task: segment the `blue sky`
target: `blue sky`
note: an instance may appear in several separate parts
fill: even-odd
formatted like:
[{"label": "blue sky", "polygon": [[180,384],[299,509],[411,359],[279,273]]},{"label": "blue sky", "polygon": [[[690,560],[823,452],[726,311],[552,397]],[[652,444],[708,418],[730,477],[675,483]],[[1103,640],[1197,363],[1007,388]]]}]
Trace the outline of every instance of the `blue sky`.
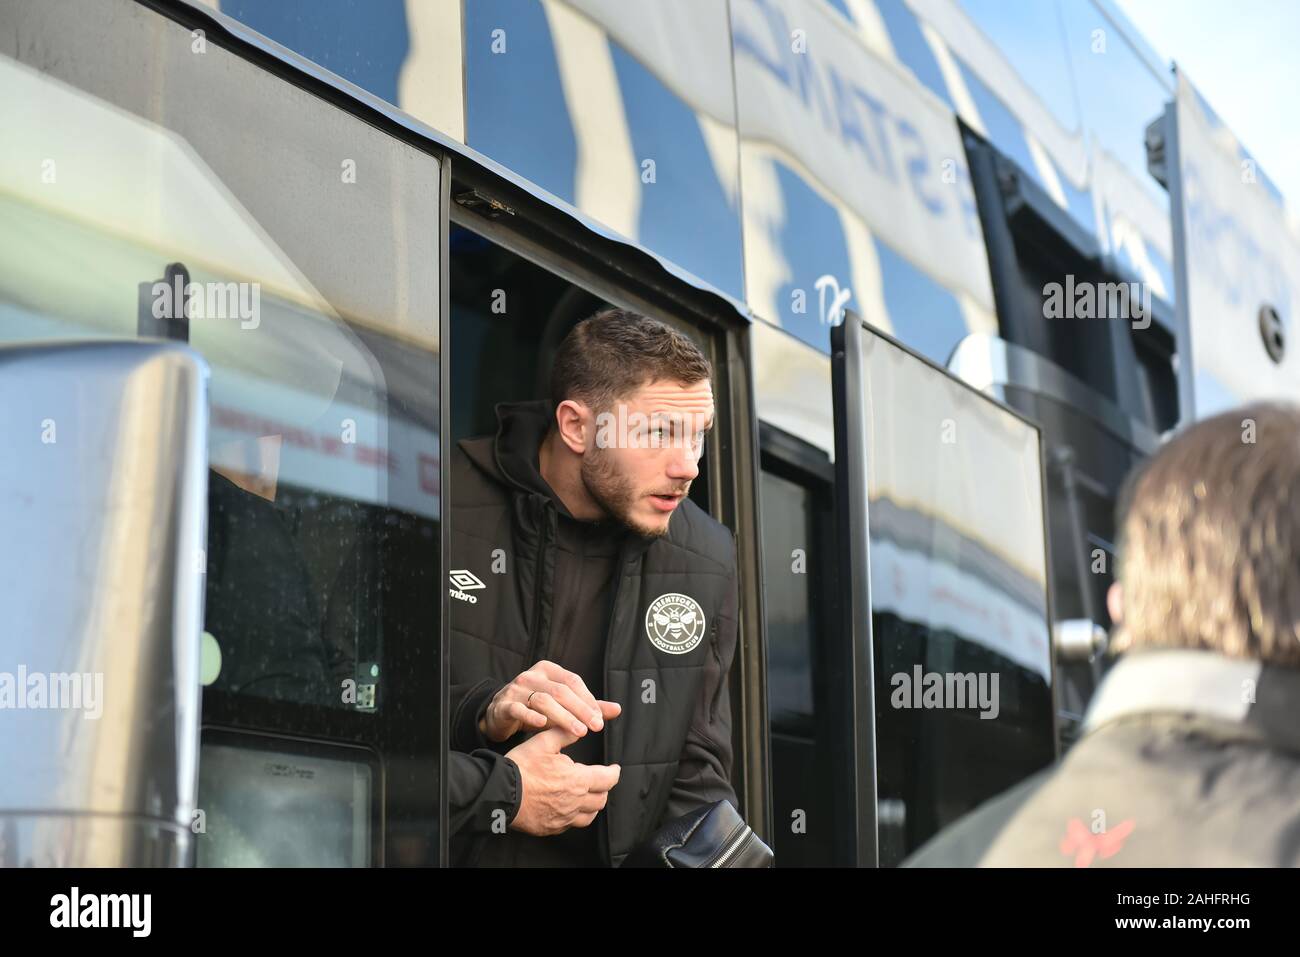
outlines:
[{"label": "blue sky", "polygon": [[1161,58],[1175,60],[1282,192],[1292,210],[1300,210],[1300,38],[1300,3],[1295,0],[1114,0]]}]

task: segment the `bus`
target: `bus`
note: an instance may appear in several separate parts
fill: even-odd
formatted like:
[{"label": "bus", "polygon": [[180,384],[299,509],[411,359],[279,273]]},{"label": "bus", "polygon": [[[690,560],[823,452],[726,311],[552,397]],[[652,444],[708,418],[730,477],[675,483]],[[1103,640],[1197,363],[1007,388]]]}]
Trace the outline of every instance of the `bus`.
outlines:
[{"label": "bus", "polygon": [[[1177,425],[1256,397],[1296,398],[1300,383],[1287,342],[1300,284],[1300,231],[1281,194],[1183,73],[1161,62],[1108,0],[378,0],[12,0],[0,7],[0,423],[1,588],[10,625],[0,655],[0,865],[445,866],[449,553],[442,515],[448,444],[494,430],[496,403],[545,395],[551,356],[573,324],[610,304],[654,316],[692,336],[714,363],[718,421],[690,495],[737,537],[741,633],[730,679],[738,809],[784,866],[894,866],[951,820],[1050,763],[1070,746],[1104,667],[1117,497],[1123,477]],[[931,701],[933,688],[968,692],[957,707]]]}]

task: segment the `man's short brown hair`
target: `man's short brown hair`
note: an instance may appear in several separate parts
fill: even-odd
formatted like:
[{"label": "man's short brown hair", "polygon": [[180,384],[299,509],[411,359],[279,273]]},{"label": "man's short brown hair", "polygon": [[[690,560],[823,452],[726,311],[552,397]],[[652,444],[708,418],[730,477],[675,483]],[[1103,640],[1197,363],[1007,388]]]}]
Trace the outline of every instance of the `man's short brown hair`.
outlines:
[{"label": "man's short brown hair", "polygon": [[1123,498],[1120,543],[1123,620],[1114,645],[1119,650],[1154,647],[1202,649],[1294,667],[1300,666],[1300,407],[1262,402],[1206,419],[1175,436],[1128,480]]},{"label": "man's short brown hair", "polygon": [[577,324],[560,344],[551,374],[551,398],[553,407],[568,399],[580,400],[594,410],[607,411],[615,402],[651,382],[665,379],[687,386],[711,377],[711,365],[697,346],[686,336],[664,323],[633,312],[617,309],[606,309]]}]

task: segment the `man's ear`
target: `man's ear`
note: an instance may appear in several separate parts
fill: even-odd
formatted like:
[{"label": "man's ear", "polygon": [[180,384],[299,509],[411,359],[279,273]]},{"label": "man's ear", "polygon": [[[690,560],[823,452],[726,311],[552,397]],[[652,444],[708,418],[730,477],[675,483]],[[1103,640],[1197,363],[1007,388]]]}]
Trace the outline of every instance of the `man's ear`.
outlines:
[{"label": "man's ear", "polygon": [[1107,607],[1113,627],[1117,627],[1122,623],[1123,595],[1121,584],[1117,581],[1111,584],[1107,592]]},{"label": "man's ear", "polygon": [[594,436],[594,422],[589,408],[582,402],[570,399],[562,402],[558,405],[555,412],[556,428],[561,439],[572,452],[578,455],[583,455]]}]

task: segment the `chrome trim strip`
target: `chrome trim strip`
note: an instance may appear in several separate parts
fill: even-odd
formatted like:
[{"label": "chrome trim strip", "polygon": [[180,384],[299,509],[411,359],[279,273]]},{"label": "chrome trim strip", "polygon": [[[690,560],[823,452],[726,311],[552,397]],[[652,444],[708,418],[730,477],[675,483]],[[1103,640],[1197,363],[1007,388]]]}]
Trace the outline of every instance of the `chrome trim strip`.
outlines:
[{"label": "chrome trim strip", "polygon": [[1129,416],[1112,401],[1094,390],[1072,374],[1036,353],[986,333],[973,333],[960,341],[948,361],[948,370],[977,389],[1005,401],[1003,386],[1010,386],[1023,389],[1063,403],[1087,415],[1108,431],[1144,454],[1151,454],[1159,448],[1161,437],[1153,429]]}]

